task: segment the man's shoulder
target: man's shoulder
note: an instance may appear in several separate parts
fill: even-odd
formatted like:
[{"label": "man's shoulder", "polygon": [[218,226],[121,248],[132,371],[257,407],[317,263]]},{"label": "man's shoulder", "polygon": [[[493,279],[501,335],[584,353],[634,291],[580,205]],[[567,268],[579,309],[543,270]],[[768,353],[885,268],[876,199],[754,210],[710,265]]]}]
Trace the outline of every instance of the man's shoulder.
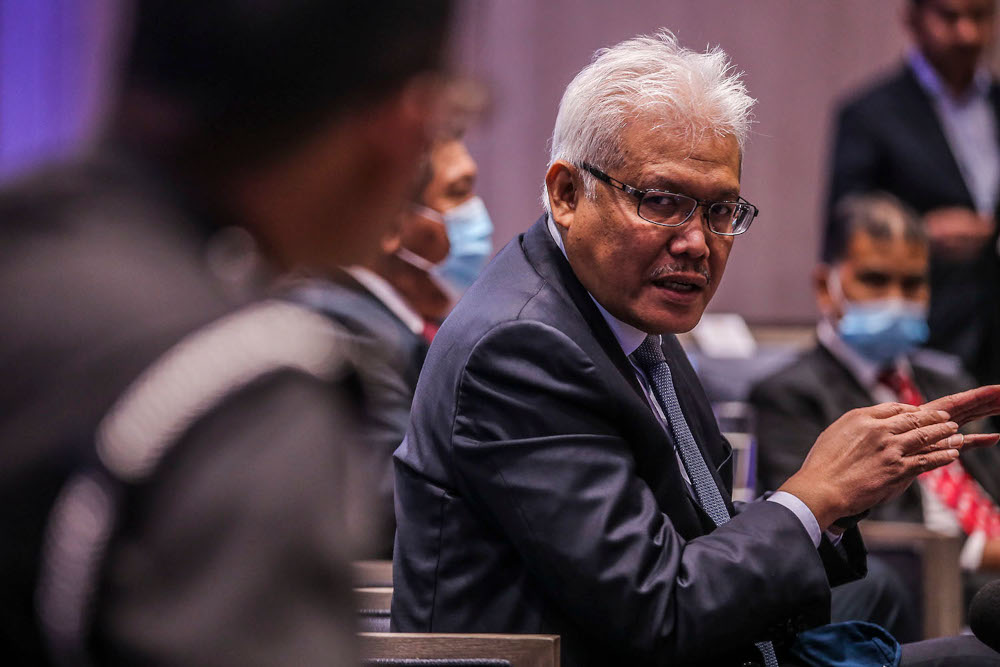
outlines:
[{"label": "man's shoulder", "polygon": [[805,393],[823,391],[821,379],[832,368],[837,366],[838,362],[818,344],[803,351],[773,373],[756,382],[751,390],[751,403],[792,392]]},{"label": "man's shoulder", "polygon": [[561,259],[551,252],[541,257],[530,257],[526,246],[539,241],[539,230],[535,228],[517,237],[501,250],[449,316],[435,339],[435,347],[439,342],[453,344],[461,341],[468,345],[473,344],[489,332],[502,325],[515,328],[550,327],[555,330],[576,329],[583,320],[564,285],[559,283],[560,273],[540,264],[553,264]]},{"label": "man's shoulder", "polygon": [[914,352],[909,359],[917,383],[925,393],[930,394],[927,398],[931,399],[967,390],[977,386],[974,380],[962,367],[960,359],[952,355],[935,350],[922,348]]},{"label": "man's shoulder", "polygon": [[871,110],[883,109],[898,104],[901,96],[906,97],[915,90],[916,82],[907,65],[903,64],[893,70],[886,72],[867,82],[843,98],[839,106],[842,113],[849,112],[860,113]]}]

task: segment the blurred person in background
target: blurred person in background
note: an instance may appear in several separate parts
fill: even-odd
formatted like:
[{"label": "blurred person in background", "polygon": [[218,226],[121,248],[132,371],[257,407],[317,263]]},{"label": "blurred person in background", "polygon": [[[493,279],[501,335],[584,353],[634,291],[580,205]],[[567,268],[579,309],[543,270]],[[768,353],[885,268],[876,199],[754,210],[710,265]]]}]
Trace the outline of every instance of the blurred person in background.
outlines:
[{"label": "blurred person in background", "polygon": [[[366,538],[367,495],[354,464],[357,414],[347,341],[330,321],[284,301],[252,301],[262,292],[244,278],[368,262],[407,196],[441,109],[440,85],[450,1],[288,0],[262,2],[141,0],[134,7],[134,27],[105,141],[88,156],[29,175],[0,193],[2,320],[0,363],[6,379],[0,410],[0,586],[0,635],[7,664],[65,663],[210,664],[352,664],[354,615],[347,561]],[[218,241],[247,250],[233,266]]]},{"label": "blurred person in background", "polygon": [[[973,387],[975,382],[962,371],[957,359],[919,348],[927,338],[929,247],[927,231],[917,216],[890,194],[876,193],[848,196],[836,207],[836,224],[846,232],[830,250],[830,262],[817,268],[814,286],[817,305],[823,316],[817,327],[817,344],[785,368],[756,385],[749,396],[755,411],[758,448],[758,478],[763,488],[777,488],[800,468],[816,438],[846,411],[892,401],[916,405]],[[968,535],[960,561],[964,570],[999,570],[1000,562],[1000,451],[994,448],[964,450],[959,461],[926,474],[897,497],[871,509],[871,519],[921,523],[929,529],[949,535]],[[843,616],[856,609],[848,593],[834,599],[835,616],[840,603]],[[973,423],[968,430],[993,428],[986,423]]]},{"label": "blurred person in background", "polygon": [[[357,367],[366,414],[366,461],[379,481],[374,556],[391,558],[395,530],[392,455],[404,437],[409,420],[413,395],[427,349],[439,326],[470,280],[474,280],[492,252],[492,223],[481,199],[475,193],[477,167],[459,133],[450,127],[432,145],[424,159],[411,202],[397,215],[380,240],[380,251],[368,264],[358,263],[321,277],[312,275],[290,289],[290,297],[329,316],[355,334],[359,348]],[[456,101],[468,116],[476,91],[470,88],[465,99]]]},{"label": "blurred person in background", "polygon": [[957,355],[981,383],[1000,380],[1000,353],[997,346],[1000,267],[997,249],[997,214],[1000,195],[1000,86],[982,62],[995,32],[995,0],[906,0],[905,20],[915,45],[900,68],[849,99],[838,111],[832,162],[823,257],[827,263],[846,231],[838,225],[832,207],[848,193],[881,190],[896,196],[923,216],[931,249],[929,346]]}]

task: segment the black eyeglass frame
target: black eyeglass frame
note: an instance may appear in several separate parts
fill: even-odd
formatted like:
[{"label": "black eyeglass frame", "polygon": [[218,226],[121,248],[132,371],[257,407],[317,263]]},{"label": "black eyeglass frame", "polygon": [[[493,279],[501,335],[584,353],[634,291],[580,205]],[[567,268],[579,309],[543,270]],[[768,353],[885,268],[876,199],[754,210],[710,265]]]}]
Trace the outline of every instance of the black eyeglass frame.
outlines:
[{"label": "black eyeglass frame", "polygon": [[[759,213],[759,209],[741,196],[735,201],[704,201],[684,194],[655,189],[641,189],[627,184],[610,176],[601,170],[588,163],[584,162],[579,166],[599,180],[611,186],[637,198],[637,204],[636,213],[640,219],[655,225],[672,228],[681,226],[690,220],[700,206],[710,211],[710,207],[717,204],[736,204],[750,207],[753,212],[749,222],[744,229],[734,232],[720,232],[708,225],[709,229],[714,233],[721,236],[738,236],[748,231],[753,221]],[[684,220],[674,224],[659,222],[643,217],[640,212],[644,197],[649,193],[653,193],[685,198],[697,202],[695,206]]]}]

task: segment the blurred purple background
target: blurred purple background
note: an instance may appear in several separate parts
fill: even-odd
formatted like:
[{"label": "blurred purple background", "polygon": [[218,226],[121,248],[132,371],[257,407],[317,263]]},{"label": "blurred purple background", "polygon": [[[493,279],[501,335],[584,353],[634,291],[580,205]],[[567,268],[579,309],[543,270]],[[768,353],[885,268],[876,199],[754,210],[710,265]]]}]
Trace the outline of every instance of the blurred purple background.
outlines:
[{"label": "blurred purple background", "polygon": [[[817,253],[833,105],[838,98],[876,74],[894,66],[908,45],[900,14],[905,1],[840,0],[836,2],[697,0],[626,0],[619,2],[568,0],[481,0],[468,4],[461,17],[456,45],[461,66],[490,86],[493,102],[492,110],[470,134],[470,147],[481,168],[481,192],[496,223],[498,247],[526,228],[539,214],[540,187],[547,159],[547,145],[562,89],[598,48],[665,25],[692,49],[721,43],[739,69],[746,71],[751,94],[758,98],[757,121],[745,158],[743,194],[763,211],[749,234],[738,239],[725,278],[711,310],[739,312],[754,323],[806,323],[815,317],[809,278]],[[43,160],[76,150],[96,134],[118,43],[118,0],[0,0],[0,177],[6,178]]]}]

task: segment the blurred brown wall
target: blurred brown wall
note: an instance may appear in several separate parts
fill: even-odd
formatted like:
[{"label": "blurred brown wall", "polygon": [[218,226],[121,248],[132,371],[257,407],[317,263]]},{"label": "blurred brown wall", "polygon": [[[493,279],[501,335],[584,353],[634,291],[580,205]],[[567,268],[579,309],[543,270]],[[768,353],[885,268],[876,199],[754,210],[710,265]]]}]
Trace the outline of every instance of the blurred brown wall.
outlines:
[{"label": "blurred brown wall", "polygon": [[816,316],[808,279],[818,253],[821,210],[826,188],[826,166],[834,102],[878,72],[894,66],[909,45],[901,17],[905,0],[631,0],[609,1],[554,0],[491,0],[478,3],[462,21],[459,49],[465,63],[492,88],[494,110],[470,136],[471,149],[481,166],[481,190],[496,224],[498,245],[507,242],[539,216],[540,186],[547,160],[547,146],[561,93],[576,71],[588,62],[594,49],[664,26],[674,30],[683,44],[694,49],[719,43],[746,74],[750,93],[759,100],[754,130],[744,161],[743,194],[763,211],[749,234],[737,240],[723,284],[713,303],[713,310],[739,312],[754,323],[805,323]]}]

